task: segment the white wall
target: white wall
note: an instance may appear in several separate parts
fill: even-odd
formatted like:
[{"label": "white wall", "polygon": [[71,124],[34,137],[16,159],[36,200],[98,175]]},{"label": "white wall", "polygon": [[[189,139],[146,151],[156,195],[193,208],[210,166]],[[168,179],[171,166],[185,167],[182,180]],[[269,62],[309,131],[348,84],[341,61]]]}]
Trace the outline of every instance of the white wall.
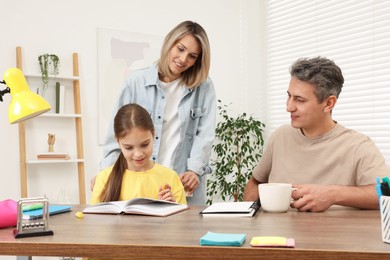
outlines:
[{"label": "white wall", "polygon": [[[233,109],[238,112],[246,111],[259,114],[255,101],[261,93],[261,56],[264,47],[261,41],[261,1],[243,0],[168,0],[164,1],[158,0],[69,0],[65,1],[43,0],[30,1],[26,0],[9,1],[1,0],[0,5],[1,15],[0,32],[1,36],[0,47],[0,80],[7,68],[15,66],[15,46],[22,46],[24,70],[34,74],[39,72],[37,57],[43,53],[55,53],[61,57],[61,71],[65,74],[71,74],[71,54],[76,51],[79,55],[79,60],[83,124],[87,201],[90,197],[89,181],[99,170],[99,162],[103,151],[98,144],[97,117],[97,85],[97,28],[105,28],[159,35],[164,35],[177,24],[184,20],[195,20],[206,29],[211,43],[212,61],[210,74],[216,87],[217,97],[227,103],[233,102]],[[20,196],[18,126],[8,124],[7,112],[10,96],[8,95],[0,106],[0,178],[0,200],[10,198],[17,200]],[[72,175],[67,169],[65,173],[58,171],[58,167],[52,167],[50,174],[38,171],[30,176],[29,196],[39,196],[45,194],[54,201],[58,198],[60,187],[65,187],[73,203],[77,202],[77,189],[75,177],[70,177],[72,184],[66,174]],[[47,136],[47,132],[40,135]]]}]

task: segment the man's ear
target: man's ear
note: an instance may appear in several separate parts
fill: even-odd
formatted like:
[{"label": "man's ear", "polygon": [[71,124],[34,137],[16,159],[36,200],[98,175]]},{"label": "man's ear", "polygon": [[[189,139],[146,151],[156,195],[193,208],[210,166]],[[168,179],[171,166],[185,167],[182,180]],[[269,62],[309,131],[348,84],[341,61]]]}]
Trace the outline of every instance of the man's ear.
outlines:
[{"label": "man's ear", "polygon": [[324,112],[328,112],[332,111],[332,110],[334,107],[337,101],[337,97],[333,95],[332,95],[328,97],[325,102]]}]

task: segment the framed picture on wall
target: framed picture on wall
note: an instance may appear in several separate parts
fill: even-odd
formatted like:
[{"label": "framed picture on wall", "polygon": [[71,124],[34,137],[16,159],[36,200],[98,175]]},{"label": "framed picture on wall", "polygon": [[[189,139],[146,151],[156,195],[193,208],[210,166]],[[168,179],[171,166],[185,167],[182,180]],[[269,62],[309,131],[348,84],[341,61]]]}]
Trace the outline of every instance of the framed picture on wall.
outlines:
[{"label": "framed picture on wall", "polygon": [[99,28],[98,31],[98,105],[98,138],[99,146],[103,144],[104,140],[111,117],[114,105],[127,77],[133,72],[139,69],[147,67],[158,60],[163,40],[163,36],[145,34],[141,33],[116,30],[111,29]]}]

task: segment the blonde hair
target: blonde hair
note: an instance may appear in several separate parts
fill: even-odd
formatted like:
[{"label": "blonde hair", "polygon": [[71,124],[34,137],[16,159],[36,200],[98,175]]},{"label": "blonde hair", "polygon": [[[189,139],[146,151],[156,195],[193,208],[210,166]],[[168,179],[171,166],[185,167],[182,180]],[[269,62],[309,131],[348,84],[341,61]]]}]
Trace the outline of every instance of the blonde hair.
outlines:
[{"label": "blonde hair", "polygon": [[193,36],[197,41],[201,48],[201,52],[196,61],[194,65],[182,73],[180,82],[184,84],[189,88],[193,88],[198,86],[207,79],[209,73],[210,65],[210,46],[208,38],[206,33],[202,26],[194,22],[190,21],[184,21],[171,30],[167,35],[164,40],[163,45],[161,51],[160,59],[158,62],[158,71],[162,76],[173,77],[173,76],[169,68],[169,57],[170,51],[175,44],[185,36],[189,34]]}]

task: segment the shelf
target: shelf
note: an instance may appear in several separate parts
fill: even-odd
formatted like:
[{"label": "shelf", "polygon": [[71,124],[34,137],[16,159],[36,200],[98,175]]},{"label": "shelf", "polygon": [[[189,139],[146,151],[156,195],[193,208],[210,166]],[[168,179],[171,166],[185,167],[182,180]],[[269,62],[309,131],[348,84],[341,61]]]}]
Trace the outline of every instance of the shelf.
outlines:
[{"label": "shelf", "polygon": [[40,118],[44,117],[59,118],[80,118],[83,116],[80,114],[69,114],[53,113],[45,113],[40,115],[36,118],[42,117]]},{"label": "shelf", "polygon": [[[79,77],[73,76],[68,76],[56,75],[58,76],[49,75],[48,79],[51,80],[79,80]],[[36,79],[41,79],[42,77],[41,75],[27,74],[25,74],[26,79],[27,78]]]},{"label": "shelf", "polygon": [[[80,94],[79,66],[77,53],[73,53],[72,57],[73,65],[73,76],[59,75],[49,75],[49,82],[60,82],[61,86],[65,86],[64,90],[68,93],[70,102],[66,106],[70,113],[54,113],[55,109],[49,113],[45,113],[31,120],[40,120],[39,123],[25,124],[24,122],[19,124],[19,142],[20,164],[21,197],[28,197],[28,171],[27,166],[35,165],[39,167],[39,171],[43,171],[47,168],[53,167],[58,169],[67,168],[70,162],[70,167],[77,168],[79,199],[80,204],[86,204],[85,184],[83,143],[82,126],[82,122]],[[74,140],[70,139],[68,145],[72,145],[73,140],[76,152],[72,150],[73,157],[67,160],[61,159],[48,159],[42,160],[30,155],[27,161],[27,154],[32,154],[37,152],[31,152],[33,143],[32,140],[27,140],[26,135],[27,131],[35,134],[47,129],[48,123],[50,128],[55,130],[60,126],[62,131],[74,131],[75,136]],[[25,77],[29,85],[39,88],[37,85],[41,86],[42,80],[41,74],[34,74],[24,73]],[[22,70],[22,54],[21,47],[16,47],[17,67]],[[50,121],[55,123],[50,124]],[[48,164],[55,164],[49,166]],[[29,153],[26,152],[30,149]],[[29,169],[33,171],[34,169]]]},{"label": "shelf", "polygon": [[34,160],[29,160],[25,163],[30,164],[40,164],[57,163],[75,163],[84,162],[84,159],[77,159],[59,160],[42,160],[32,159]]}]

